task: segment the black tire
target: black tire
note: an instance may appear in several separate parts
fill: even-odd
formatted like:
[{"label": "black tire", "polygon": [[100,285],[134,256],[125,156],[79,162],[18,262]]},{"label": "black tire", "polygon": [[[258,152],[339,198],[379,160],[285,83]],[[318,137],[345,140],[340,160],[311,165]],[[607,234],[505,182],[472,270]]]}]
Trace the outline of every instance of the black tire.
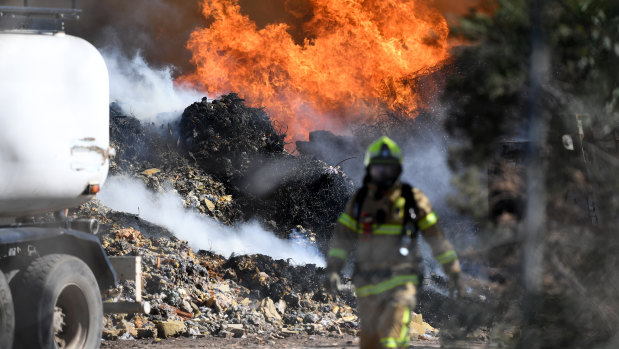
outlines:
[{"label": "black tire", "polygon": [[16,321],[15,348],[41,348],[50,349],[99,348],[103,320],[102,305],[98,284],[91,270],[84,262],[70,255],[53,254],[38,258],[30,264],[21,277],[18,284],[19,294],[14,293],[16,311]]},{"label": "black tire", "polygon": [[0,270],[0,349],[8,349],[12,348],[13,342],[15,319],[14,314],[13,301],[8,283],[3,272]]}]

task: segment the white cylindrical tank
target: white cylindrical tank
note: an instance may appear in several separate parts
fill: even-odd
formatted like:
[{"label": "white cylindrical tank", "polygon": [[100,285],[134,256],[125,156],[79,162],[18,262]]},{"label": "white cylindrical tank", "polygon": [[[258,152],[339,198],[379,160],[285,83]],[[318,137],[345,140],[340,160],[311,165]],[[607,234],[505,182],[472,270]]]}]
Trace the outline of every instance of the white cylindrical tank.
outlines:
[{"label": "white cylindrical tank", "polygon": [[103,185],[108,172],[109,138],[109,85],[107,68],[99,52],[85,40],[62,33],[48,34],[17,32],[0,32],[0,216],[13,217],[49,212],[79,205],[92,197],[88,192],[88,186]]}]

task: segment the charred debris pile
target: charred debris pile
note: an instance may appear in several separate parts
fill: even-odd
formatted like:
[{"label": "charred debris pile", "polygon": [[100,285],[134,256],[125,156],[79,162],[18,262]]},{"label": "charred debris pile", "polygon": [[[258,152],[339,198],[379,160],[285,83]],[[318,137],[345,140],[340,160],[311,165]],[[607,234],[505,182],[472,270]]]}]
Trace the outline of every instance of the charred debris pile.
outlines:
[{"label": "charred debris pile", "polygon": [[307,155],[293,156],[284,149],[285,134],[276,127],[262,109],[247,107],[236,94],[229,94],[211,102],[205,98],[187,107],[179,121],[166,125],[144,124],[132,117],[124,115],[115,104],[111,105],[111,141],[118,153],[111,166],[111,174],[125,173],[143,178],[150,188],[156,191],[163,190],[164,185],[171,185],[187,200],[186,205],[228,224],[256,219],[267,229],[275,232],[286,239],[292,230],[300,226],[316,235],[319,241],[328,241],[334,222],[353,190],[353,183],[340,169]]}]

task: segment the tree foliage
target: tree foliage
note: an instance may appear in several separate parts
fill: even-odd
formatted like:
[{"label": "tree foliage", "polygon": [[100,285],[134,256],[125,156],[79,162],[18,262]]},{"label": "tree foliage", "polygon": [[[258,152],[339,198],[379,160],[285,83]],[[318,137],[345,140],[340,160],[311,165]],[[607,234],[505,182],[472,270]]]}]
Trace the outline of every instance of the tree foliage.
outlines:
[{"label": "tree foliage", "polygon": [[[612,347],[619,343],[614,331],[619,325],[619,298],[616,291],[619,287],[618,258],[613,246],[618,246],[619,180],[616,175],[619,166],[619,2],[610,0],[575,0],[553,1],[497,0],[496,10],[492,15],[471,11],[451,33],[465,44],[455,48],[451,75],[448,79],[443,97],[450,110],[446,128],[459,143],[450,154],[450,164],[457,174],[454,183],[460,188],[461,196],[453,200],[461,210],[483,222],[485,216],[479,213],[480,202],[492,193],[492,180],[483,169],[493,168],[498,156],[507,165],[526,167],[527,154],[523,152],[522,159],[508,158],[501,151],[506,141],[529,142],[529,121],[536,119],[547,125],[539,155],[544,171],[546,198],[546,213],[543,237],[542,294],[536,296],[535,315],[514,312],[510,307],[497,308],[497,329],[509,322],[537,337],[536,347]],[[522,270],[524,241],[528,235],[523,223],[527,218],[516,215],[511,226],[498,218],[479,234],[487,243],[484,250],[503,259],[499,262],[486,258],[490,266],[511,264],[509,273],[501,276],[507,280],[503,303],[526,302],[528,296],[518,271]],[[541,30],[541,56],[533,57],[532,14],[539,15]],[[534,64],[542,64],[541,87],[534,97],[530,72]],[[537,115],[530,115],[530,97],[538,98],[540,105]],[[525,338],[516,336],[516,342],[527,343]],[[488,191],[475,189],[487,185]]]},{"label": "tree foliage", "polygon": [[[495,13],[491,15],[472,11],[452,32],[465,43],[454,51],[453,73],[447,83],[444,99],[451,107],[451,117],[446,126],[452,134],[465,138],[470,143],[458,153],[458,162],[469,164],[486,162],[496,148],[497,142],[506,137],[526,137],[526,112],[524,102],[527,96],[528,78],[531,50],[529,2],[522,0],[497,0],[498,5]],[[619,3],[615,1],[568,0],[555,2],[547,1],[541,13],[545,44],[550,56],[550,68],[544,89],[549,98],[559,98],[561,109],[554,112],[593,115],[592,126],[610,129],[619,122]]]}]

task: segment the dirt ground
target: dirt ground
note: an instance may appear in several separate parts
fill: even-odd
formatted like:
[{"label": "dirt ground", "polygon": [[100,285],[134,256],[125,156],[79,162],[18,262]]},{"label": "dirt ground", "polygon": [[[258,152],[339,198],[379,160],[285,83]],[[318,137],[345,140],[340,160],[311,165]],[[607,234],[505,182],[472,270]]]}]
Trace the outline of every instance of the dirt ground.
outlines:
[{"label": "dirt ground", "polygon": [[[140,348],[180,349],[187,348],[278,348],[299,349],[322,348],[358,348],[359,342],[358,337],[347,335],[340,337],[316,336],[299,335],[281,339],[275,338],[263,338],[259,337],[241,338],[221,338],[215,337],[193,338],[178,338],[164,339],[103,341],[100,348],[113,349]],[[432,339],[430,340],[419,340],[411,341],[409,348],[423,349],[440,348],[456,348],[479,349],[484,348],[483,343],[465,342],[442,346],[438,339]]]}]

